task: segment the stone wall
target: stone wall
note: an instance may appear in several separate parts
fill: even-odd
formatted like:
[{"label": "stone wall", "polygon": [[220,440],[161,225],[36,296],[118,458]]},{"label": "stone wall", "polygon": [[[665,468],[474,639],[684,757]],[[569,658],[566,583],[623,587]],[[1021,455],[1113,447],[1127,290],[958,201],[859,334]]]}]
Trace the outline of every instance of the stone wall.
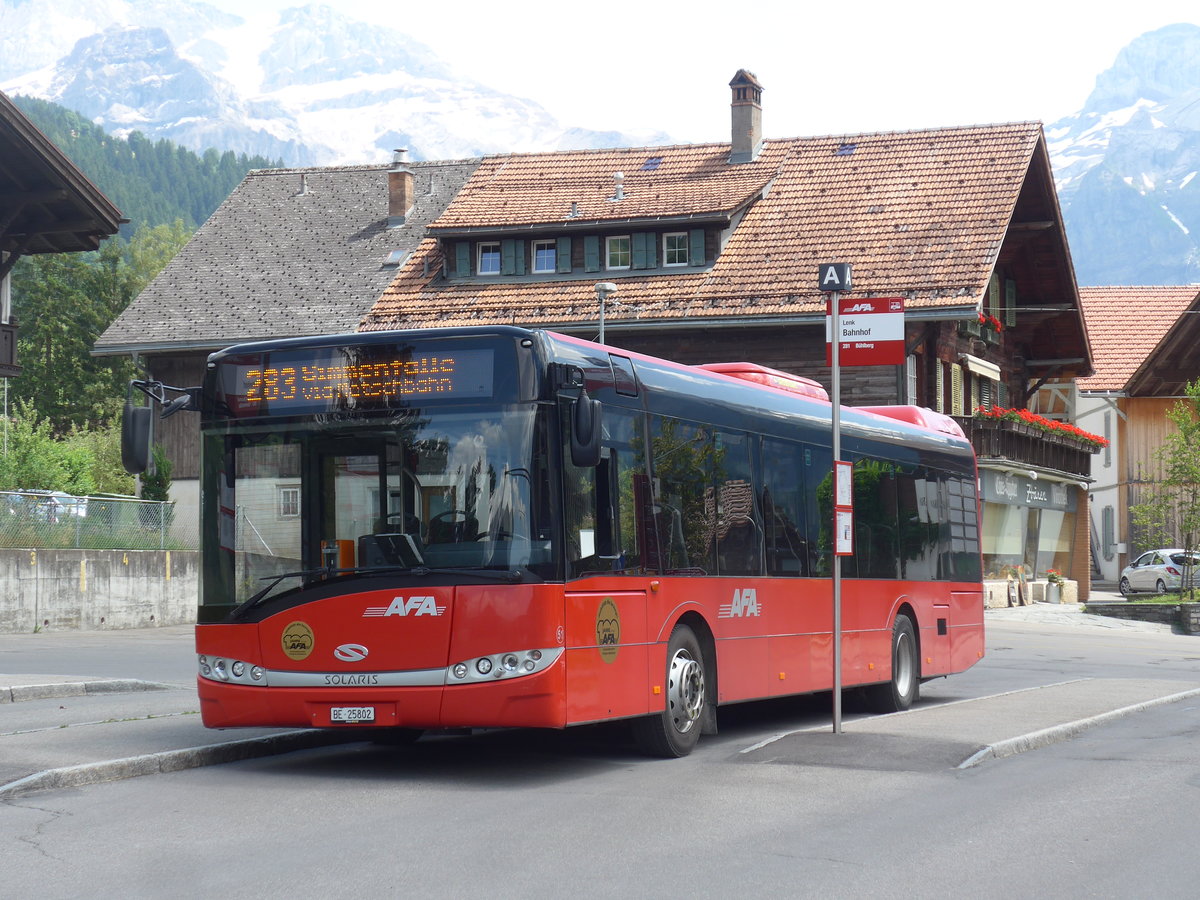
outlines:
[{"label": "stone wall", "polygon": [[1187,634],[1200,634],[1200,603],[1161,604],[1109,603],[1091,603],[1084,608],[1087,613],[1135,621],[1153,622],[1170,625]]},{"label": "stone wall", "polygon": [[154,627],[195,622],[198,594],[198,553],[191,551],[62,550],[0,549],[0,633],[31,632],[37,630],[94,630]]}]

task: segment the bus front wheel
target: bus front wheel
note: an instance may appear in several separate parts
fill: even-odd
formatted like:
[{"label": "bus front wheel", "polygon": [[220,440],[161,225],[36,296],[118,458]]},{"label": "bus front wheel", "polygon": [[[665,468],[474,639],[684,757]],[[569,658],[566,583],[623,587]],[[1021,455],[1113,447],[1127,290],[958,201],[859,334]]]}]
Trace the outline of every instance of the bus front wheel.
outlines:
[{"label": "bus front wheel", "polygon": [[672,631],[668,645],[666,673],[666,703],[663,712],[635,721],[633,727],[635,739],[640,749],[649,755],[668,758],[678,758],[688,755],[696,745],[700,736],[706,701],[705,662],[700,644],[691,628],[681,623]]},{"label": "bus front wheel", "polygon": [[868,688],[868,697],[874,711],[886,713],[907,710],[918,699],[920,680],[920,662],[915,629],[911,619],[902,613],[895,619],[891,644],[892,658],[892,676],[891,681]]}]

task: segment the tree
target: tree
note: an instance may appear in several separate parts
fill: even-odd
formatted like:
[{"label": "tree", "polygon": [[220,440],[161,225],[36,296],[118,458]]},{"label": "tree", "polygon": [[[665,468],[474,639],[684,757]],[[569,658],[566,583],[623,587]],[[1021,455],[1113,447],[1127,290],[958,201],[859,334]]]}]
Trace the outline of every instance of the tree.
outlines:
[{"label": "tree", "polygon": [[161,445],[155,444],[152,452],[153,464],[150,470],[141,476],[142,484],[141,496],[143,500],[166,501],[170,499],[169,495],[172,478],[172,464]]},{"label": "tree", "polygon": [[66,435],[74,428],[97,428],[114,418],[123,400],[127,381],[138,374],[131,361],[124,357],[90,357],[90,351],[97,338],[182,247],[190,235],[179,219],[172,224],[139,228],[128,243],[117,237],[104,243],[97,252],[78,254],[48,254],[22,259],[13,272],[13,306],[19,325],[19,359],[24,371],[9,384],[16,398],[35,404],[37,411],[48,419],[55,434]]},{"label": "tree", "polygon": [[[1166,415],[1173,427],[1155,455],[1163,477],[1148,489],[1144,501],[1131,507],[1135,525],[1143,541],[1160,546],[1180,546],[1186,553],[1195,554],[1200,546],[1200,413],[1200,378],[1186,386],[1186,395]],[[1194,599],[1198,568],[1190,567],[1184,574],[1192,576],[1184,581],[1186,592]]]},{"label": "tree", "polygon": [[82,443],[55,439],[48,419],[41,418],[28,402],[17,401],[14,412],[5,422],[4,451],[0,458],[0,490],[55,490],[77,495],[87,495],[95,491],[96,485],[93,473],[95,459],[90,448]]}]

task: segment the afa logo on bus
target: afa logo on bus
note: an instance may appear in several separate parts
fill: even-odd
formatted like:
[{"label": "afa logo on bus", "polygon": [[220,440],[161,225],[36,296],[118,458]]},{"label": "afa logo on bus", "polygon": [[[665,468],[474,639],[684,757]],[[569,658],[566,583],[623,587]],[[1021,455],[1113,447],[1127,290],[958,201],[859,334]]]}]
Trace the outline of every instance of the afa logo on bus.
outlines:
[{"label": "afa logo on bus", "polygon": [[730,603],[721,605],[718,612],[718,618],[750,617],[757,617],[761,615],[761,607],[756,596],[756,589],[748,588],[744,589],[735,589]]},{"label": "afa logo on bus", "polygon": [[444,614],[446,607],[437,605],[435,596],[414,596],[406,598],[398,596],[394,598],[388,607],[369,607],[362,613],[363,617],[412,616],[440,616]]}]

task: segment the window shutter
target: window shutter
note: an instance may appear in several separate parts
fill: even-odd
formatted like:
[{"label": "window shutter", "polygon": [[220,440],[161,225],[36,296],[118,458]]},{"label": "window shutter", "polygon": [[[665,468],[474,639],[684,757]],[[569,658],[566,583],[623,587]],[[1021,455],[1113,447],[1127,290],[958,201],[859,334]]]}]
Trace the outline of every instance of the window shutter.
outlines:
[{"label": "window shutter", "polygon": [[996,382],[987,378],[980,378],[980,400],[979,405],[986,409],[990,409],[994,406],[995,388]]},{"label": "window shutter", "polygon": [[703,229],[692,229],[689,233],[689,264],[693,266],[700,266],[705,264],[705,234]]},{"label": "window shutter", "polygon": [[982,383],[984,379],[977,375],[972,375],[970,379],[970,405],[968,411],[972,411],[982,405]]},{"label": "window shutter", "polygon": [[965,405],[964,388],[962,367],[958,364],[951,364],[951,414],[959,416],[965,415],[964,409]]},{"label": "window shutter", "polygon": [[571,237],[558,237],[556,243],[556,273],[571,273]]},{"label": "window shutter", "polygon": [[944,365],[939,359],[935,363],[935,408],[937,412],[944,413],[945,409]]},{"label": "window shutter", "polygon": [[1003,408],[1009,408],[1009,393],[1008,386],[1004,381],[998,383],[997,401],[997,405]]},{"label": "window shutter", "polygon": [[905,378],[906,386],[905,403],[911,405],[919,405],[918,390],[918,357],[914,354],[909,354],[906,356],[905,369]]},{"label": "window shutter", "polygon": [[456,242],[454,247],[455,259],[455,274],[459,277],[465,277],[471,275],[471,246],[469,242]]},{"label": "window shutter", "polygon": [[631,242],[632,256],[631,268],[635,269],[643,269],[647,268],[646,258],[645,233],[633,233]]},{"label": "window shutter", "polygon": [[501,242],[501,266],[500,273],[503,275],[512,275],[517,274],[517,265],[516,261],[518,241],[507,239]]},{"label": "window shutter", "polygon": [[1115,553],[1115,515],[1113,506],[1107,504],[1102,511],[1102,552],[1105,560],[1113,560]]},{"label": "window shutter", "polygon": [[988,293],[988,313],[999,320],[1000,290],[999,276],[994,272],[989,282]]},{"label": "window shutter", "polygon": [[1016,280],[1008,279],[1005,284],[1005,304],[1003,320],[1005,327],[1013,327],[1016,323]]},{"label": "window shutter", "polygon": [[632,238],[632,269],[648,269],[657,267],[656,240],[656,235],[652,233],[633,233]]},{"label": "window shutter", "polygon": [[600,240],[598,236],[593,235],[589,235],[584,237],[584,267],[586,272],[595,272],[600,270]]}]

